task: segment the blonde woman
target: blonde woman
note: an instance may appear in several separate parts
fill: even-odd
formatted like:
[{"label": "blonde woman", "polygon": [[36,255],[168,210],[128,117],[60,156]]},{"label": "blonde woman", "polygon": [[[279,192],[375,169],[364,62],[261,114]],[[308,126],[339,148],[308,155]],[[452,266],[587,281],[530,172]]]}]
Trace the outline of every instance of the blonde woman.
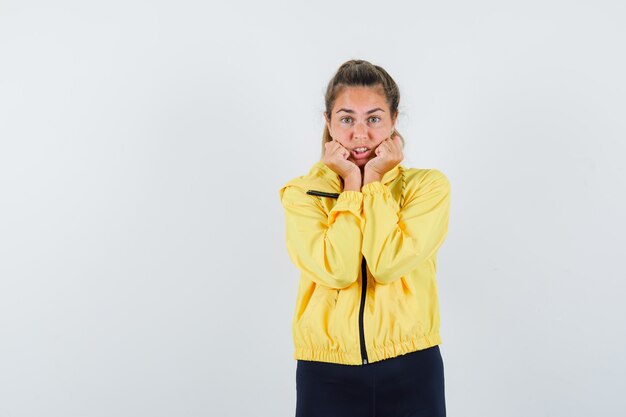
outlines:
[{"label": "blonde woman", "polygon": [[328,85],[325,98],[325,124],[322,142],[322,156],[306,174],[288,181],[279,191],[285,213],[287,250],[290,258],[301,271],[292,326],[297,364],[296,379],[297,402],[296,417],[420,416],[445,417],[444,369],[440,349],[440,321],[436,275],[436,255],[447,234],[450,203],[450,185],[446,176],[437,169],[406,168],[402,165],[404,140],[396,128],[400,95],[397,84],[383,68],[362,60],[352,60],[342,64]]}]

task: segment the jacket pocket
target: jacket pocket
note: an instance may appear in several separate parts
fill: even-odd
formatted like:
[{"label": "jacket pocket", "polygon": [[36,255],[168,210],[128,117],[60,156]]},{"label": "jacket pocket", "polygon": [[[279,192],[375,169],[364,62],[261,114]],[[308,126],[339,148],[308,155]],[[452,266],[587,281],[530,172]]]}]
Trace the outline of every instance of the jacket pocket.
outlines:
[{"label": "jacket pocket", "polygon": [[322,286],[323,285],[317,285],[305,309],[301,318],[300,323],[303,327],[309,327],[311,320],[318,320],[324,316],[323,311],[334,307],[338,294],[338,290]]}]

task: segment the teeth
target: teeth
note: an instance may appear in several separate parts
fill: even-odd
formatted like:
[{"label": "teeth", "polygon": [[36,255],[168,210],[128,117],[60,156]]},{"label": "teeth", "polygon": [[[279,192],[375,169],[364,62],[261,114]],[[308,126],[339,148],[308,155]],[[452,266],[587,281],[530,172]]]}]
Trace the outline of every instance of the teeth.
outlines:
[{"label": "teeth", "polygon": [[363,148],[355,148],[354,151],[359,152],[363,152],[369,149],[365,147],[361,147]]}]

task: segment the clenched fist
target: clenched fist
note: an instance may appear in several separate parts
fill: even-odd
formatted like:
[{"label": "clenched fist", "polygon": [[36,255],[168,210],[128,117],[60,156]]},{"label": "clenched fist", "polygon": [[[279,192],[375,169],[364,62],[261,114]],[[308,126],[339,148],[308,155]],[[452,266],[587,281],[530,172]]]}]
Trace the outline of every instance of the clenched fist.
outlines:
[{"label": "clenched fist", "polygon": [[322,162],[343,178],[345,180],[350,176],[354,177],[359,176],[360,179],[361,173],[359,167],[354,163],[346,159],[350,156],[350,152],[337,141],[333,139],[333,140],[324,144],[325,148]]}]

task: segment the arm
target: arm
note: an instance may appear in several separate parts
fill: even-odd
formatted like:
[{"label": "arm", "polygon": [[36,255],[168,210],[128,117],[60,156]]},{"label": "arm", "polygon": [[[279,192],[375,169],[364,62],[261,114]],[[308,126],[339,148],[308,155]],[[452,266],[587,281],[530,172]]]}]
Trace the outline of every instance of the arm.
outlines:
[{"label": "arm", "polygon": [[370,182],[362,187],[364,228],[362,250],[374,279],[380,284],[388,284],[404,276],[436,253],[447,235],[450,203],[450,185],[446,175],[435,169],[430,169],[420,182],[419,187],[411,192],[407,190],[407,198],[401,212],[386,185],[379,181]]},{"label": "arm", "polygon": [[281,191],[281,199],[285,212],[287,250],[293,263],[314,282],[331,288],[342,289],[358,280],[361,257],[362,233],[361,226],[362,220],[361,215],[364,195],[358,191],[345,190],[341,192],[335,205],[327,215],[318,198],[306,194],[300,187],[290,186]]}]

